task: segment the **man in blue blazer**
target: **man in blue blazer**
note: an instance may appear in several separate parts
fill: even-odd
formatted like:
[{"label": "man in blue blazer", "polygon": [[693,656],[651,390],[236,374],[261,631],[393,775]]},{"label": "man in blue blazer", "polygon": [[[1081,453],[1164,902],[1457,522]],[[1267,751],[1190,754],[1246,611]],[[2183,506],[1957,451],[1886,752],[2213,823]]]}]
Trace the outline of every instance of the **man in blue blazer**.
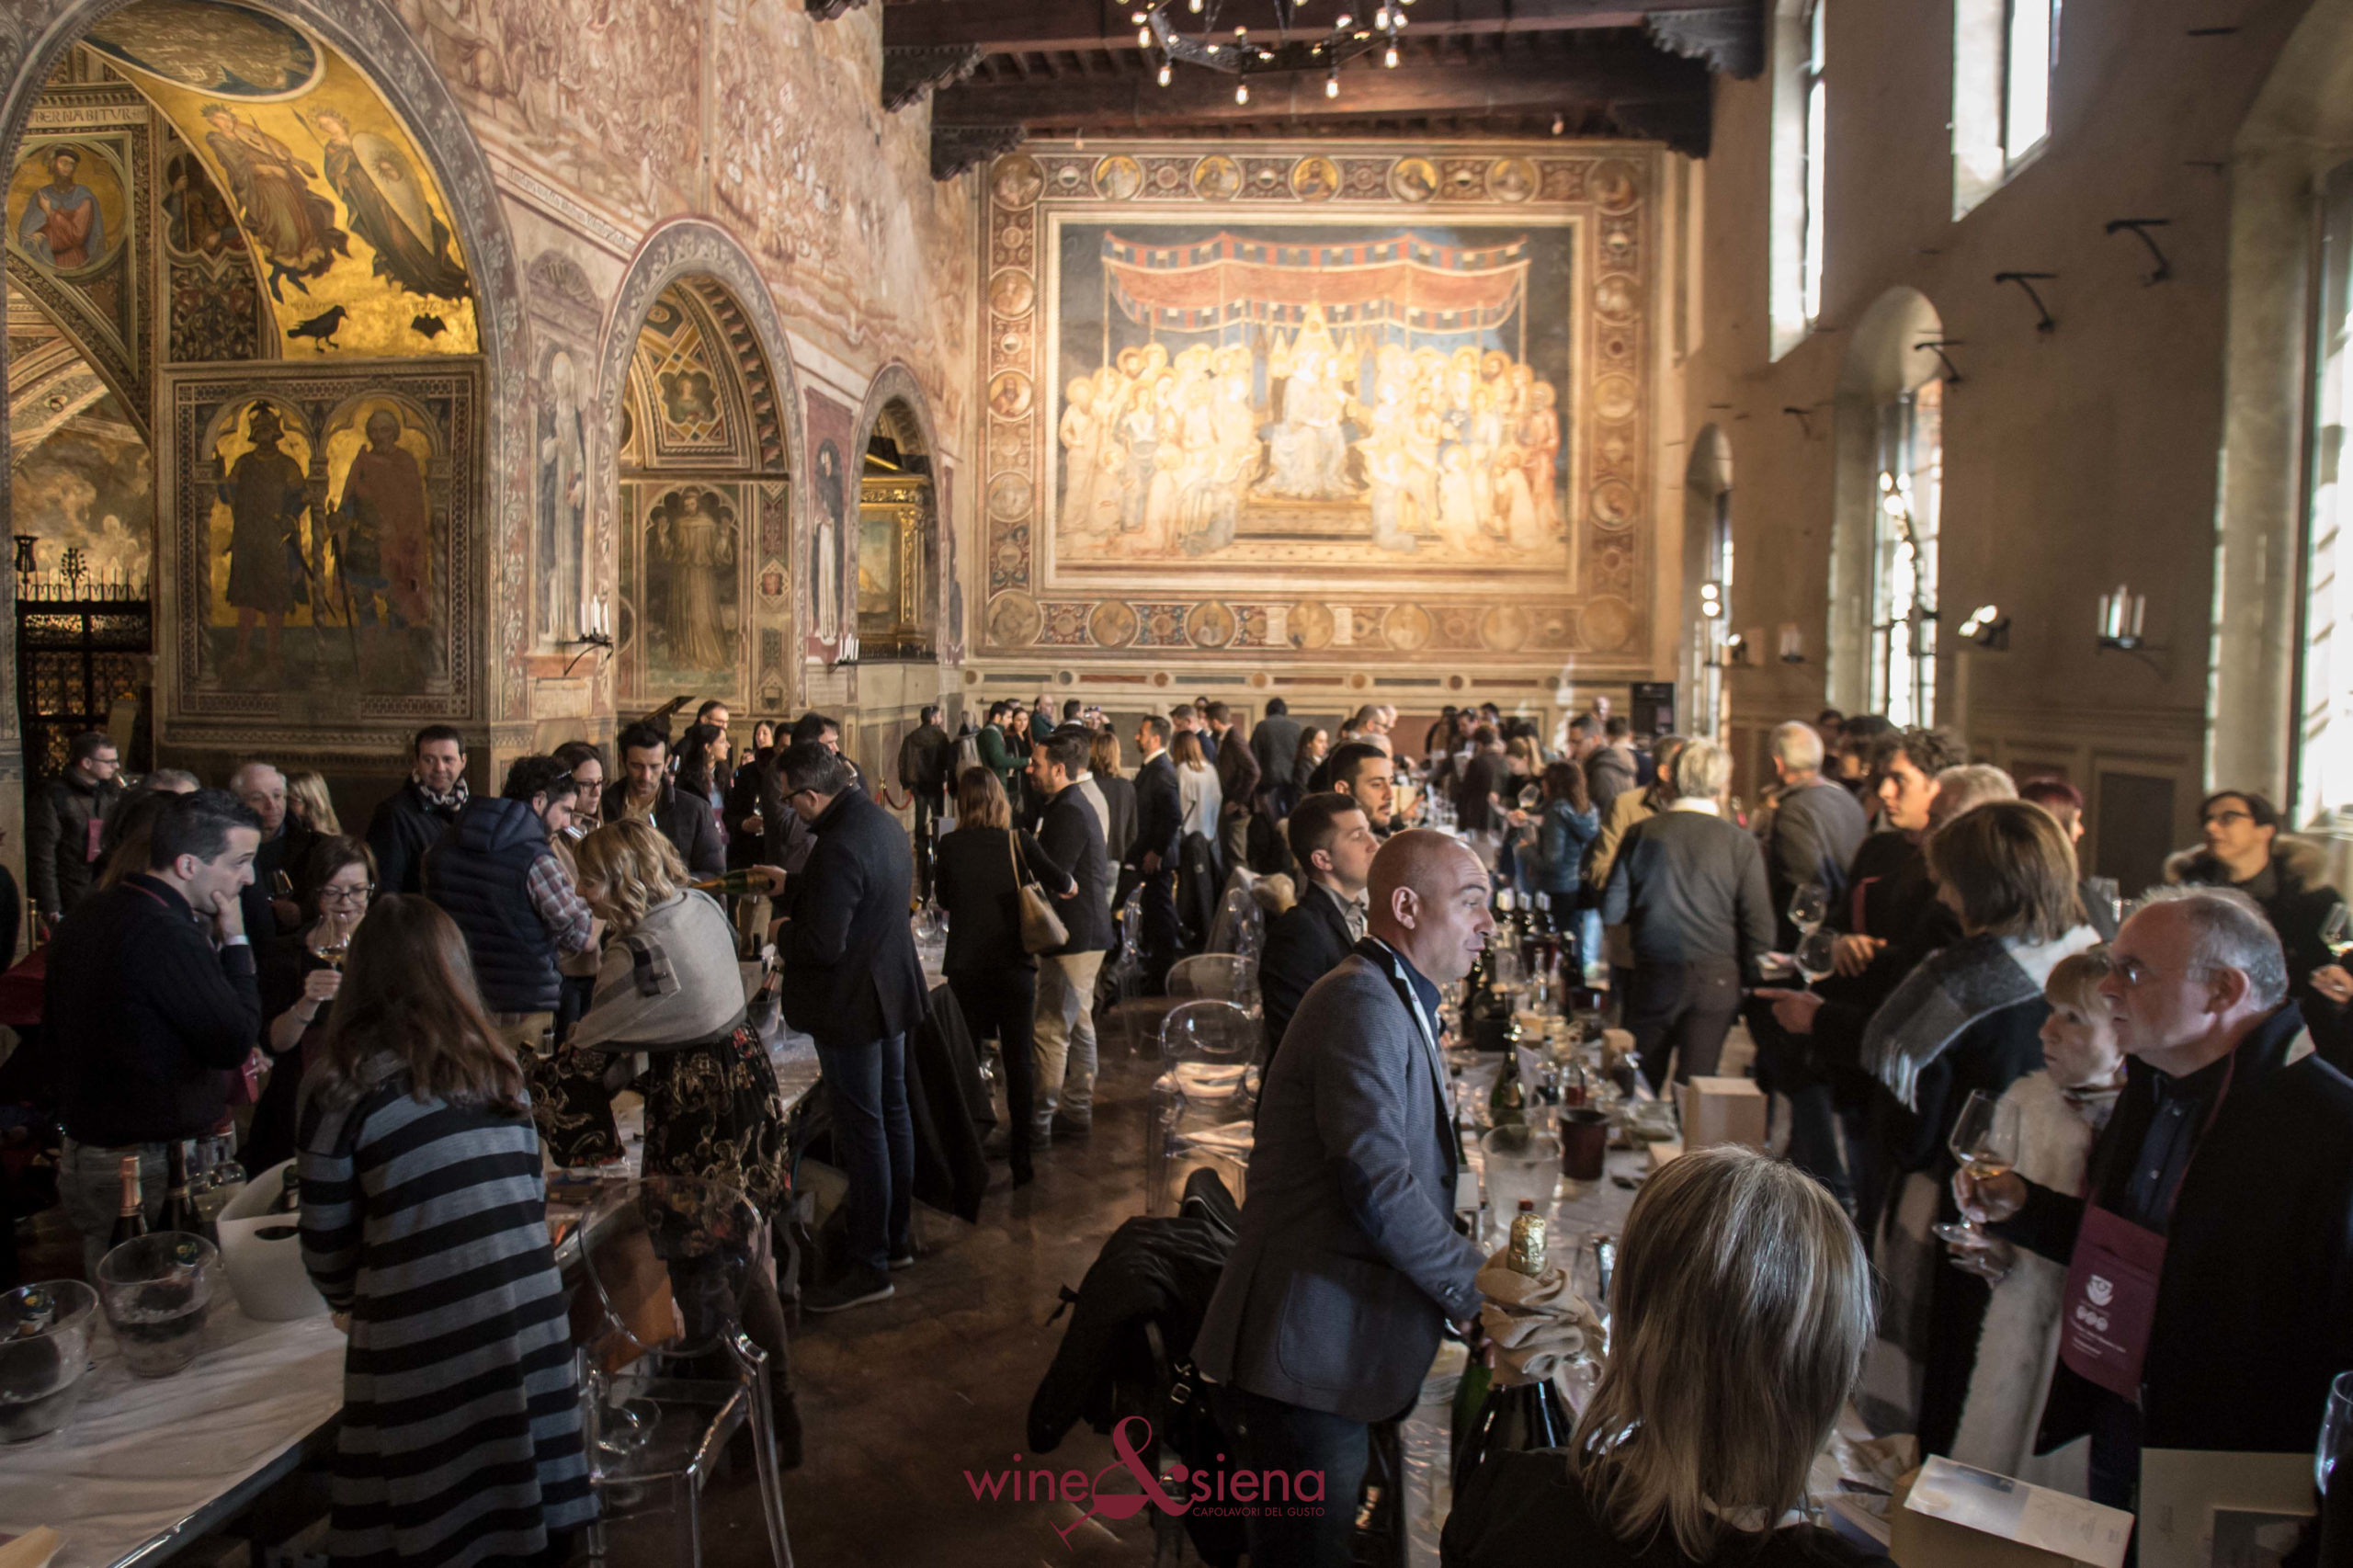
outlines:
[{"label": "man in blue blazer", "polygon": [[1274,1565],[1345,1565],[1369,1449],[1369,1424],[1398,1415],[1415,1399],[1447,1323],[1469,1329],[1483,1300],[1473,1282],[1484,1254],[1452,1226],[1459,1154],[1436,1033],[1440,985],[1466,976],[1493,929],[1487,875],[1471,850],[1437,832],[1413,830],[1393,835],[1372,860],[1368,937],[1306,994],[1266,1076],[1240,1233],[1194,1346],[1195,1364],[1221,1388],[1220,1415],[1244,1469],[1322,1472],[1323,1506],[1279,1508],[1246,1521],[1250,1561]]}]

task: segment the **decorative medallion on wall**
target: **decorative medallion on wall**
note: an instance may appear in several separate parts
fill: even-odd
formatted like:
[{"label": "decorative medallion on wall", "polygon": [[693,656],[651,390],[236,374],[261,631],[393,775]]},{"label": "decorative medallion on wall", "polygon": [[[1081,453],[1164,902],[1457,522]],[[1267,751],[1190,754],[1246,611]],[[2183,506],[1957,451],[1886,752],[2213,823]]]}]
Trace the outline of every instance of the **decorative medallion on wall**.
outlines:
[{"label": "decorative medallion on wall", "polygon": [[[1368,645],[1411,654],[1472,650],[1549,663],[1577,653],[1639,662],[1651,560],[1650,231],[1658,158],[1556,142],[1519,148],[1436,149],[1322,143],[1201,155],[1179,143],[1122,143],[1111,152],[1034,142],[989,171],[983,503],[988,589],[983,650],[998,654],[1084,633],[1097,651],[1258,649],[1308,659]],[[1618,606],[1594,618],[1574,611],[1602,593]]]}]

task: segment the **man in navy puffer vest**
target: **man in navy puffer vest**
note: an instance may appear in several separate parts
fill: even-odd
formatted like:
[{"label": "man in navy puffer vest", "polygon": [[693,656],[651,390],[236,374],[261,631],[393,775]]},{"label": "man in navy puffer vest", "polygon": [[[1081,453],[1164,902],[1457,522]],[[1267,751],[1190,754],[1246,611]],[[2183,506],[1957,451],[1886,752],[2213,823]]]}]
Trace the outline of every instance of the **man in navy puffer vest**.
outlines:
[{"label": "man in navy puffer vest", "polygon": [[425,893],[449,914],[465,937],[483,1003],[502,1036],[528,1062],[551,1023],[562,989],[557,959],[585,950],[593,939],[594,918],[551,841],[569,825],[577,791],[568,767],[548,756],[526,756],[512,763],[500,798],[472,798],[424,858]]}]

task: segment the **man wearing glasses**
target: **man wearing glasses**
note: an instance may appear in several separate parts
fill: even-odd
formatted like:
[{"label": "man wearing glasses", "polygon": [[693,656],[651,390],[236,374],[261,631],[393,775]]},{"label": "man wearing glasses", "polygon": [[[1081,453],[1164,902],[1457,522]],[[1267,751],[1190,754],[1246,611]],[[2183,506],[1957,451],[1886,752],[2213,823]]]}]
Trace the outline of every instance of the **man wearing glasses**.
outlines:
[{"label": "man wearing glasses", "polygon": [[1955,1175],[1959,1204],[1999,1236],[2071,1267],[2059,1324],[2060,1353],[2034,1449],[2042,1453],[2088,1433],[2092,1500],[2132,1508],[2145,1448],[2311,1454],[2335,1374],[2353,1362],[2353,1081],[2318,1058],[2289,992],[2282,948],[2254,902],[2234,890],[2173,888],[2157,891],[2121,927],[2112,947],[2114,970],[2099,985],[2128,1061],[2126,1086],[2089,1159],[2085,1197],[2043,1188],[2012,1173],[1984,1180]]},{"label": "man wearing glasses", "polygon": [[2277,809],[2260,793],[2225,790],[2211,795],[2200,805],[2203,847],[2175,859],[2167,878],[2190,886],[2232,887],[2254,899],[2279,937],[2286,956],[2290,996],[2299,1004],[2323,1053],[2342,1064],[2347,1022],[2344,1005],[2353,1000],[2353,975],[2334,961],[2322,936],[2342,897],[2325,880],[2325,862],[2317,845],[2285,831]]}]

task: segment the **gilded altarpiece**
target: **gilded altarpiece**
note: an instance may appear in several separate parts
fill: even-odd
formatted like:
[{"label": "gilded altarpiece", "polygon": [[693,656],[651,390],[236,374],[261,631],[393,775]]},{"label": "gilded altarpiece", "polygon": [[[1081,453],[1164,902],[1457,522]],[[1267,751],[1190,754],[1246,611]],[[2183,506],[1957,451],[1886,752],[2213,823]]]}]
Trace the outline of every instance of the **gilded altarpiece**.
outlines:
[{"label": "gilded altarpiece", "polygon": [[978,634],[984,653],[1058,649],[1064,657],[1237,653],[1318,663],[1370,653],[1631,670],[1648,662],[1656,153],[1555,142],[1457,149],[1321,143],[1230,153],[1178,144],[1031,145],[998,160],[986,177],[984,424],[985,605]]}]

